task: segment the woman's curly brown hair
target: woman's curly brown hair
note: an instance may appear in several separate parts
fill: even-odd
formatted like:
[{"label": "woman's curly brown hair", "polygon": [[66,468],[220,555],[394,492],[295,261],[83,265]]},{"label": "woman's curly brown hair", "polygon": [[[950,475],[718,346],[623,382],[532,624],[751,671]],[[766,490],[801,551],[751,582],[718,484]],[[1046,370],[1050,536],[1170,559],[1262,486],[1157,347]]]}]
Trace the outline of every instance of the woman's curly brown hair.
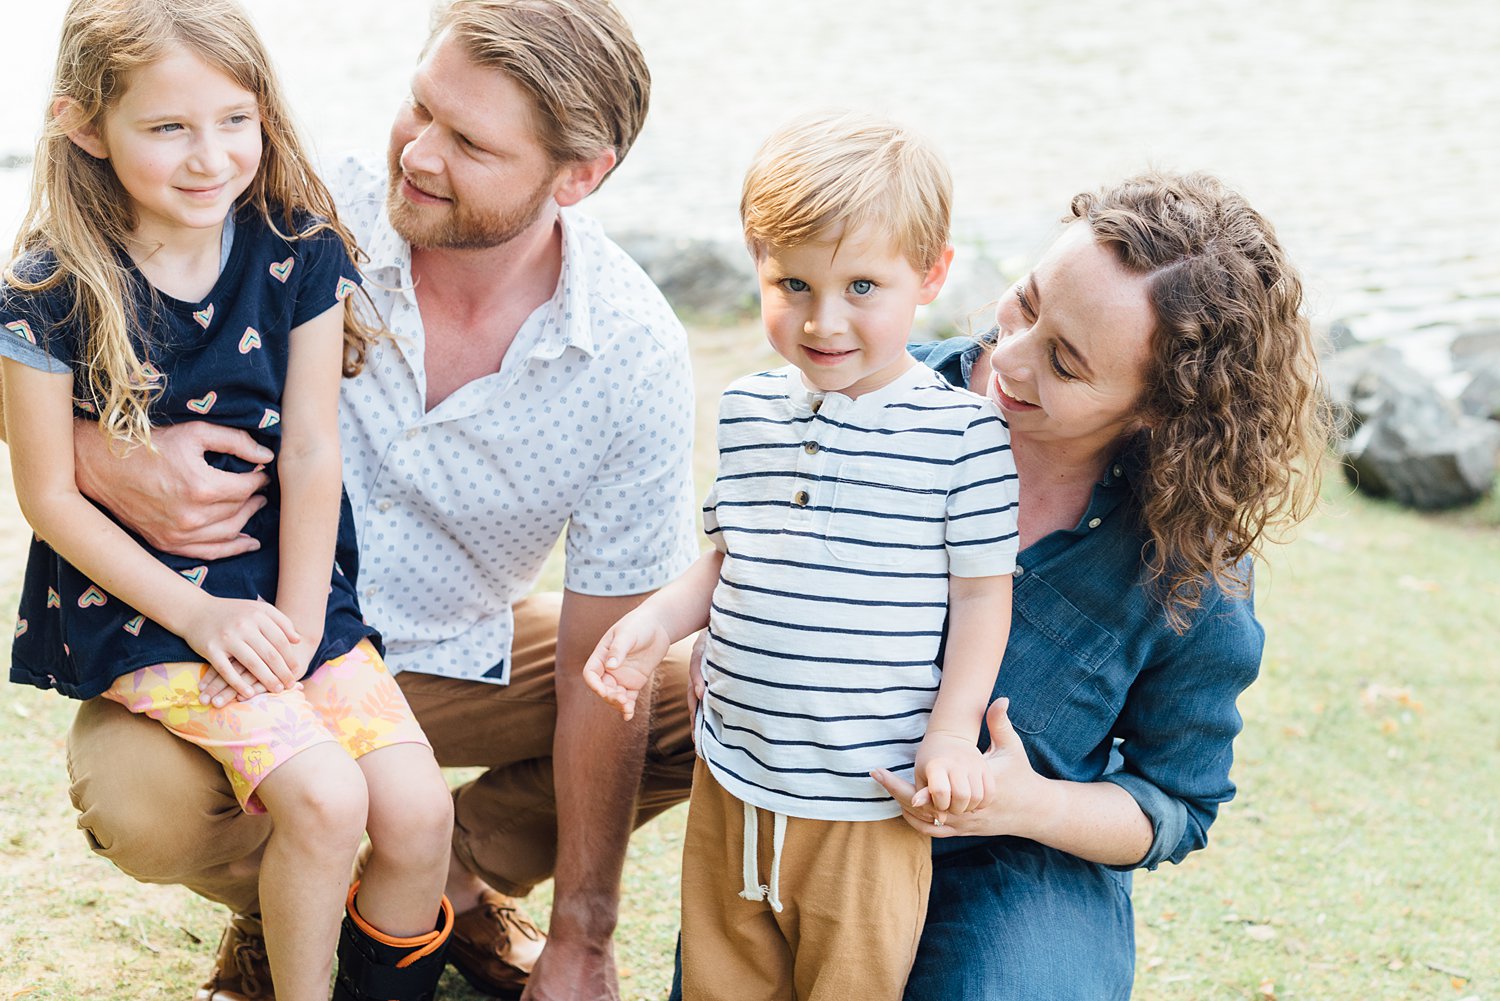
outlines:
[{"label": "woman's curly brown hair", "polygon": [[1302,283],[1276,238],[1273,227],[1238,194],[1210,175],[1152,172],[1072,199],[1071,217],[1088,223],[1098,241],[1116,253],[1126,268],[1147,277],[1157,322],[1141,408],[1146,427],[1145,471],[1140,486],[1143,522],[1152,539],[1146,562],[1153,582],[1161,588],[1169,622],[1180,632],[1210,586],[1243,595],[1251,582],[1248,560],[1314,509],[1330,424],[1320,391],[1316,347],[1302,308]]}]

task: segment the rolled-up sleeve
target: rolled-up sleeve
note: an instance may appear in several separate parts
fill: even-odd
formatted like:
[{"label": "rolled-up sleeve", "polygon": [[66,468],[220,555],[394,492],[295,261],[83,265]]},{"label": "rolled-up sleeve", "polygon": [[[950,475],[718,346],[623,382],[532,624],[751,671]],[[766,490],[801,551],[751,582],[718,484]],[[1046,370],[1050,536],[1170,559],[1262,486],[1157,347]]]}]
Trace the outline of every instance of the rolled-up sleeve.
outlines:
[{"label": "rolled-up sleeve", "polygon": [[1188,632],[1181,637],[1169,636],[1161,642],[1162,654],[1143,669],[1132,686],[1114,730],[1121,766],[1102,777],[1130,792],[1152,824],[1153,838],[1149,851],[1137,865],[1117,867],[1154,869],[1164,861],[1178,862],[1207,843],[1207,833],[1221,804],[1232,799],[1236,789],[1230,778],[1234,740],[1243,725],[1235,700],[1257,678],[1265,634],[1254,616],[1251,598],[1234,598],[1213,591],[1216,600],[1200,611]]}]

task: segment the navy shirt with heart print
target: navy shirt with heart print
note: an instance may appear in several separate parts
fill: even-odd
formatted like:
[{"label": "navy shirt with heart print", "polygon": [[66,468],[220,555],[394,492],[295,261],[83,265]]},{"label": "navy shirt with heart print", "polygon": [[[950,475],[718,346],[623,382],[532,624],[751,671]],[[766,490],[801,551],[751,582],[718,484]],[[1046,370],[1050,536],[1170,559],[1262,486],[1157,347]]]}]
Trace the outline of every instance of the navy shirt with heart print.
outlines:
[{"label": "navy shirt with heart print", "polygon": [[[135,349],[159,376],[161,390],[149,410],[153,427],[203,420],[244,430],[279,454],[281,406],[293,329],[339,304],[359,287],[360,276],[335,233],[327,229],[293,241],[279,236],[253,208],[246,207],[226,224],[233,234],[219,279],[203,301],[188,303],[155,292],[125,255],[119,257],[130,281],[137,326]],[[24,579],[12,656],[11,679],[83,699],[102,693],[117,677],[154,664],[202,660],[184,641],[103,590],[34,537]],[[97,420],[97,408],[86,373],[77,363],[83,349],[81,327],[69,319],[74,299],[69,281],[42,293],[25,293],[7,286],[0,295],[0,354],[39,369],[74,372],[75,417]],[[265,505],[243,529],[262,544],[258,551],[210,562],[160,553],[133,532],[131,537],[156,557],[210,593],[222,597],[275,599],[278,574],[278,535],[282,510],[274,460]],[[354,587],[356,550],[348,498],[343,499],[324,635],[314,666],[348,651],[364,637],[379,639],[359,614]],[[19,263],[18,270],[33,281],[56,267],[51,255],[41,254]],[[248,464],[228,455],[210,455],[213,465],[242,472]],[[297,229],[306,233],[312,220],[302,219]]]}]

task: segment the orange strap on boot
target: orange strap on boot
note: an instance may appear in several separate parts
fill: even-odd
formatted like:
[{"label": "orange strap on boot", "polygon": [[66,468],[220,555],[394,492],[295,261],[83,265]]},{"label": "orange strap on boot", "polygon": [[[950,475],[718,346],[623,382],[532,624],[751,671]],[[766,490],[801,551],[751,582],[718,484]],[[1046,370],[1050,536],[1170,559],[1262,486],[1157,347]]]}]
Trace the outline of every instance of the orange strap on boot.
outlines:
[{"label": "orange strap on boot", "polygon": [[359,885],[357,881],[349,892],[338,948],[338,966],[332,1001],[433,1001],[445,961],[446,946],[454,925],[454,912],[446,897],[441,898],[437,929],[419,936],[403,937],[388,935],[367,922],[357,911],[356,896]]},{"label": "orange strap on boot", "polygon": [[416,937],[400,937],[388,935],[367,922],[359,913],[356,907],[356,897],[360,882],[355,880],[346,899],[346,911],[360,932],[377,943],[397,949],[413,949],[410,953],[395,964],[398,969],[404,969],[440,948],[447,942],[453,928],[454,914],[451,904],[445,894],[441,899],[438,927],[433,931]]}]

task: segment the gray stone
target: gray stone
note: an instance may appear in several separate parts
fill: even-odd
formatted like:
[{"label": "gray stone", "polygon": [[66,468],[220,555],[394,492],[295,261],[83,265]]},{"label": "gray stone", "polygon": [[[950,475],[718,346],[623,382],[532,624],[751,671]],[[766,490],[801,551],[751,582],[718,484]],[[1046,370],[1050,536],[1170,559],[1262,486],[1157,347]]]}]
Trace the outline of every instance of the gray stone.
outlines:
[{"label": "gray stone", "polygon": [[1444,509],[1472,503],[1489,493],[1500,470],[1500,425],[1465,415],[1418,373],[1403,363],[1392,349],[1360,348],[1339,354],[1325,373],[1330,396],[1341,419],[1339,451],[1347,477],[1359,489],[1419,509]]},{"label": "gray stone", "polygon": [[1339,353],[1356,346],[1361,343],[1354,333],[1353,327],[1348,319],[1339,319],[1333,321],[1329,326],[1322,339],[1321,348],[1325,356]]},{"label": "gray stone", "polygon": [[1485,325],[1466,328],[1454,337],[1449,346],[1450,355],[1456,367],[1462,369],[1473,359],[1488,356],[1500,357],[1500,325]]},{"label": "gray stone", "polygon": [[1471,416],[1492,421],[1500,421],[1500,353],[1472,366],[1472,378],[1457,398],[1461,411]]},{"label": "gray stone", "polygon": [[615,241],[639,264],[678,312],[691,319],[715,321],[739,320],[754,314],[758,311],[758,280],[748,252],[741,242],[672,237],[639,231],[614,234]]}]

